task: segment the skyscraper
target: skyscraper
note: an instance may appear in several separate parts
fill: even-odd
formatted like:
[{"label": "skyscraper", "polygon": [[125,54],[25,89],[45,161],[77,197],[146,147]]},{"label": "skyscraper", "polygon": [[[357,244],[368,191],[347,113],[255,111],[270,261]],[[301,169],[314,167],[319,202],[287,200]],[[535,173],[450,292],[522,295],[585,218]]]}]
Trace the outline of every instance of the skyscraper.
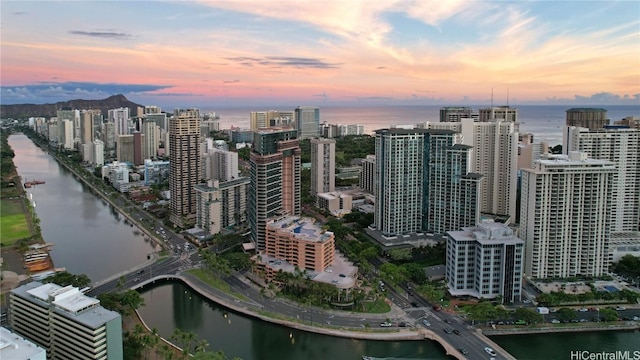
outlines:
[{"label": "skyscraper", "polygon": [[518,141],[517,123],[498,118],[491,121],[477,122],[469,118],[465,118],[458,122],[427,122],[417,125],[421,128],[430,129],[448,129],[462,134],[462,143],[472,147],[470,165],[470,172],[481,174],[483,177],[480,190],[480,212],[498,215],[507,215],[514,221],[516,215],[517,181]]},{"label": "skyscraper", "polygon": [[607,114],[607,110],[602,108],[572,108],[567,110],[566,111],[566,126],[571,126],[587,128],[591,130],[598,130],[609,124],[609,119],[606,118]]},{"label": "skyscraper", "polygon": [[285,214],[292,215],[299,215],[301,207],[300,198],[300,186],[301,152],[296,130],[290,129],[273,129],[258,130],[255,134],[250,159],[251,168],[250,173],[251,181],[249,191],[249,197],[247,201],[247,215],[251,230],[251,237],[258,250],[264,250],[266,225],[269,218]]},{"label": "skyscraper", "polygon": [[474,117],[475,119],[479,118],[477,114],[473,114],[472,108],[468,107],[444,107],[440,109],[440,122],[459,122],[463,118],[470,118]]},{"label": "skyscraper", "polygon": [[157,157],[157,149],[159,148],[160,136],[160,129],[158,125],[153,121],[149,121],[148,119],[143,119],[142,132],[144,135],[144,149],[145,159],[153,159]]},{"label": "skyscraper", "polygon": [[563,149],[565,153],[572,151],[586,152],[590,158],[611,161],[616,164],[617,170],[613,177],[612,200],[612,231],[640,231],[640,129],[618,128],[591,130],[581,127],[566,127],[563,142]]},{"label": "skyscraper", "polygon": [[177,108],[169,122],[169,146],[171,150],[169,155],[170,165],[169,188],[171,193],[170,214],[170,221],[180,227],[184,227],[195,219],[196,211],[196,200],[194,186],[200,182],[201,171],[200,142],[200,118],[198,109],[181,109]]},{"label": "skyscraper", "polygon": [[318,137],[320,132],[320,116],[318,107],[306,106],[299,106],[294,110],[295,114],[295,118],[296,128],[298,132],[298,138],[301,139]]},{"label": "skyscraper", "polygon": [[478,198],[481,175],[467,172],[468,166],[470,147],[459,143],[462,139],[460,134],[449,130],[402,129],[401,128],[376,130],[376,144],[375,217],[373,227],[385,237],[394,237],[413,233],[424,232],[443,234],[447,231],[475,225],[479,220]]},{"label": "skyscraper", "polygon": [[606,160],[588,159],[585,153],[571,152],[567,155],[547,155],[537,162],[535,169],[522,169],[522,195],[520,235],[525,242],[525,276],[532,278],[563,278],[577,276],[598,276],[608,271],[608,244],[611,227],[611,200],[613,180],[616,170],[614,162]]},{"label": "skyscraper", "polygon": [[260,111],[250,112],[250,130],[256,130],[271,127],[291,126],[294,121],[294,111],[285,111],[269,110],[267,111]]},{"label": "skyscraper", "polygon": [[331,192],[335,190],[335,147],[336,141],[333,139],[315,138],[310,140],[311,144],[311,185],[310,189],[312,196],[316,197],[320,193]]},{"label": "skyscraper", "polygon": [[479,116],[478,121],[483,122],[494,121],[497,119],[501,119],[507,121],[513,122],[517,122],[517,117],[518,113],[516,108],[514,108],[507,106],[494,106],[496,107],[483,108],[479,109]]},{"label": "skyscraper", "polygon": [[130,133],[130,111],[128,107],[121,107],[123,108],[112,109],[108,110],[108,121],[114,123],[115,127],[115,135],[126,135]]}]

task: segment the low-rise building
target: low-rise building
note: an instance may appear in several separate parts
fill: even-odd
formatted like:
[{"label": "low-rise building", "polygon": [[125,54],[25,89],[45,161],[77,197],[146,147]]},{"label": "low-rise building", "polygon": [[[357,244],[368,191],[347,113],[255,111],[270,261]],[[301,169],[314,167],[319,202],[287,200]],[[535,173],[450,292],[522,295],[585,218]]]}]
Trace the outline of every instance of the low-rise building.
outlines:
[{"label": "low-rise building", "polygon": [[15,360],[46,360],[46,350],[29,340],[24,338],[20,335],[9,330],[3,327],[0,327],[0,359]]},{"label": "low-rise building", "polygon": [[317,203],[319,208],[327,211],[331,213],[332,215],[340,217],[351,212],[352,208],[352,195],[342,192],[328,192],[326,193],[321,193],[317,194]]}]

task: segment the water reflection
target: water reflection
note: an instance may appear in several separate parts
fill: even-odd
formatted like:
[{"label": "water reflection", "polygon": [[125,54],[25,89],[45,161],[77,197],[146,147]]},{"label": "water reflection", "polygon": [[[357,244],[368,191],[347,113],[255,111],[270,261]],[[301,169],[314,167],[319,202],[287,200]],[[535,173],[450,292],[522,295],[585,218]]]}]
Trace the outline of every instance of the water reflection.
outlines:
[{"label": "water reflection", "polygon": [[[300,331],[249,318],[221,307],[202,298],[179,282],[168,282],[146,290],[142,294],[146,304],[140,311],[142,317],[150,327],[156,327],[162,336],[169,338],[176,327],[184,331],[196,333],[199,339],[207,340],[210,344],[210,350],[223,350],[229,358],[237,356],[245,360],[258,359],[272,360],[303,359],[360,359],[362,355],[381,357],[447,359],[439,345],[430,341],[404,341],[398,342],[366,341],[332,337]],[[165,316],[171,312],[175,313],[173,317]]]}]

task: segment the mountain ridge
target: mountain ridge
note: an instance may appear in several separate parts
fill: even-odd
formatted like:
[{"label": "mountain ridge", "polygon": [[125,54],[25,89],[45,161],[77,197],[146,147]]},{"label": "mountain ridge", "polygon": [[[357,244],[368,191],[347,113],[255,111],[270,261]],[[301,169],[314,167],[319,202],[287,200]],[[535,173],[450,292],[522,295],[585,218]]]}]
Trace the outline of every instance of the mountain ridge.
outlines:
[{"label": "mountain ridge", "polygon": [[0,105],[0,118],[15,118],[42,117],[55,117],[58,109],[67,108],[82,110],[95,109],[100,109],[103,116],[107,116],[109,110],[124,107],[128,107],[133,118],[137,113],[137,108],[145,106],[133,102],[129,100],[122,94],[116,94],[100,100],[91,100],[77,99],[45,104],[28,104],[30,103],[20,104]]}]

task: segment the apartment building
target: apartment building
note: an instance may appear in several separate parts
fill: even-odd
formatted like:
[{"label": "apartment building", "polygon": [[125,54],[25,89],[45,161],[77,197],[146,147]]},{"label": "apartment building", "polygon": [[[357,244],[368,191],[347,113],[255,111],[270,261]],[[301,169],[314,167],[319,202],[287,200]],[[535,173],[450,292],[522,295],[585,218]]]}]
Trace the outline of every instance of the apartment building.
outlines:
[{"label": "apartment building", "polygon": [[614,176],[617,170],[614,163],[607,160],[589,159],[586,153],[571,152],[567,155],[547,155],[537,162],[535,169],[522,169],[522,195],[520,235],[526,244],[525,253],[525,276],[532,278],[563,278],[575,276],[599,276],[608,271],[608,245],[612,225],[611,208]]}]

